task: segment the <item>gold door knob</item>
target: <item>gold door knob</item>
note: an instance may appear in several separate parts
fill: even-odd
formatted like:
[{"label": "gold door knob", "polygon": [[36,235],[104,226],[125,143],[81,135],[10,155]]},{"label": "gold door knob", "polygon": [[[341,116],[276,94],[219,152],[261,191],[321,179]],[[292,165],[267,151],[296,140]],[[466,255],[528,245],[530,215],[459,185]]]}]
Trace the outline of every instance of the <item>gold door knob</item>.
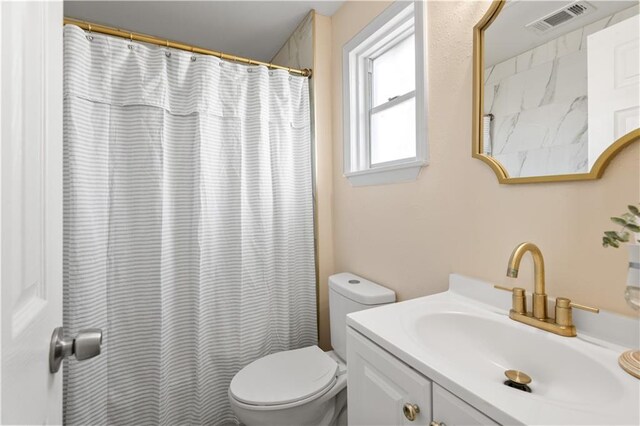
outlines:
[{"label": "gold door knob", "polygon": [[414,421],[416,419],[417,415],[420,411],[420,409],[418,405],[409,403],[405,403],[403,407],[403,413],[406,418],[410,421]]}]

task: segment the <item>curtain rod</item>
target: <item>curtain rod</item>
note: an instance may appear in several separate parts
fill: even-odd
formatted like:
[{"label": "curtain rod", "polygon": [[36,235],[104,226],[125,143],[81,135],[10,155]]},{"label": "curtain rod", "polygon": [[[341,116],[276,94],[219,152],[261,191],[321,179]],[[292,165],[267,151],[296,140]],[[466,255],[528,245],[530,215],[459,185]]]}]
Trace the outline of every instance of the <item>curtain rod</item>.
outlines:
[{"label": "curtain rod", "polygon": [[272,69],[278,69],[285,70],[291,73],[307,77],[311,77],[312,73],[312,69],[297,69],[228,54],[182,43],[144,34],[132,32],[116,28],[80,20],[74,18],[64,17],[64,25],[68,24],[75,25],[90,32],[95,32],[142,42],[206,55],[215,56],[221,59],[243,63],[251,65],[262,65]]}]

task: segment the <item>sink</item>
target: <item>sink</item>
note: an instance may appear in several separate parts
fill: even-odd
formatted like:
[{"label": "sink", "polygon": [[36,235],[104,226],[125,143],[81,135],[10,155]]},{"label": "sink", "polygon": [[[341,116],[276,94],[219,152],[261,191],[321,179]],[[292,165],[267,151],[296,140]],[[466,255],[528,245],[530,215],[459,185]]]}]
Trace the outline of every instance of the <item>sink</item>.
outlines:
[{"label": "sink", "polygon": [[[637,320],[602,311],[598,316],[574,311],[574,318],[578,332],[578,337],[563,337],[509,319],[512,295],[494,290],[492,284],[454,274],[450,278],[450,288],[446,292],[349,314],[347,325],[431,380],[476,408],[500,424],[640,424],[640,381],[623,371],[618,365],[617,358],[626,348],[637,347],[640,325]],[[504,385],[506,370],[518,370],[531,377],[531,393]]]},{"label": "sink", "polygon": [[[460,312],[442,312],[431,314],[424,314],[411,320],[412,326],[406,327],[416,342],[430,351],[456,365],[488,386],[504,387],[505,370],[520,370],[532,378],[531,395],[555,401],[573,404],[586,405],[616,400],[621,397],[624,389],[614,375],[597,360],[590,357],[576,347],[574,338],[560,337],[516,323],[504,317],[493,314],[495,318]],[[510,392],[523,392],[513,388]]]}]

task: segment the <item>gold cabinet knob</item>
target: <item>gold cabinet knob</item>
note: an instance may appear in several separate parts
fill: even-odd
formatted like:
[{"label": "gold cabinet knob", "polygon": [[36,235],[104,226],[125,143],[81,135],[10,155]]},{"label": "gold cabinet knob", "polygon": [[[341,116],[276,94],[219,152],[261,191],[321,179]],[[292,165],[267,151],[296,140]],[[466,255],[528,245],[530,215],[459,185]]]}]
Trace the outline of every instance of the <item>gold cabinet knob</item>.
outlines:
[{"label": "gold cabinet knob", "polygon": [[420,413],[420,409],[418,405],[409,403],[405,403],[403,407],[403,413],[407,420],[412,421],[416,419],[418,413]]},{"label": "gold cabinet knob", "polygon": [[445,426],[447,425],[443,422],[432,421],[431,423],[430,421],[430,426]]}]

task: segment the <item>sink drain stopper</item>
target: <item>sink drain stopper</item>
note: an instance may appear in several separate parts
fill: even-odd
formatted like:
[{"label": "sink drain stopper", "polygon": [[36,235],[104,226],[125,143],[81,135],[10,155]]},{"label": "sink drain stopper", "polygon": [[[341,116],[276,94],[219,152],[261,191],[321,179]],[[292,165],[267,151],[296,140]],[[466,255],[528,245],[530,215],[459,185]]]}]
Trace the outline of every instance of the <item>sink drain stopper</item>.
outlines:
[{"label": "sink drain stopper", "polygon": [[524,373],[520,371],[514,370],[508,370],[504,372],[508,380],[505,381],[504,384],[510,387],[523,391],[531,393],[531,389],[528,385],[532,381],[531,377]]}]

